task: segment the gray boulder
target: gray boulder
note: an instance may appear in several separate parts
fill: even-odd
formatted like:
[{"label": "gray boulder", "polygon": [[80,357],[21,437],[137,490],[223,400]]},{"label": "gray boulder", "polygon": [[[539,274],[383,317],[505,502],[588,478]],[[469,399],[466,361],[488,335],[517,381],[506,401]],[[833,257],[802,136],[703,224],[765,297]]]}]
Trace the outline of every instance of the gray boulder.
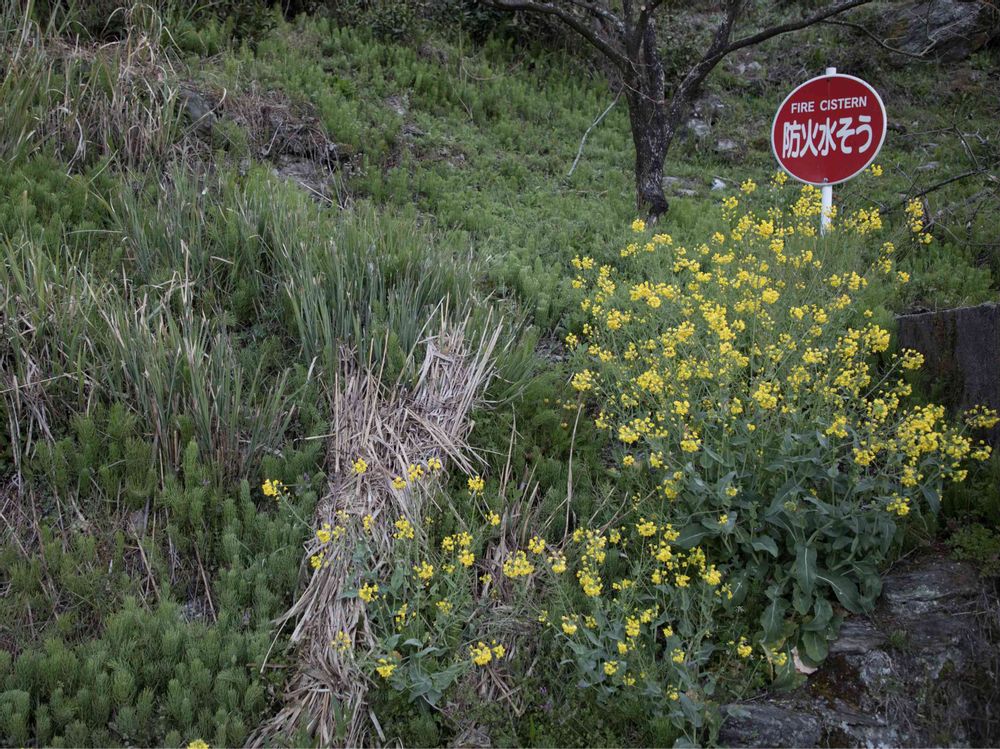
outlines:
[{"label": "gray boulder", "polygon": [[991,0],[920,0],[895,6],[883,15],[882,30],[886,43],[909,53],[929,57],[934,57],[947,61],[956,61],[964,59],[990,42],[1000,32],[1000,8]]},{"label": "gray boulder", "polygon": [[981,579],[971,566],[944,558],[929,555],[885,576],[882,600],[870,616],[846,619],[827,659],[804,685],[789,693],[767,696],[723,708],[727,716],[719,738],[720,746],[773,747],[861,746],[868,747],[975,745],[996,746],[1000,735],[997,723],[999,653],[995,643],[1000,630],[1000,608],[994,583]]}]

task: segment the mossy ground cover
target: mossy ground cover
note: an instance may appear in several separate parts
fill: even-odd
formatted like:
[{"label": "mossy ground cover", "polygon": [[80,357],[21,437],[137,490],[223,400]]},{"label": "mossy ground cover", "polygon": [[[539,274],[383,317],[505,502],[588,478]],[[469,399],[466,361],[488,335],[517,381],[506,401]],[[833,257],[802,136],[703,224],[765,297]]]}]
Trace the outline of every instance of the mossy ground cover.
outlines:
[{"label": "mossy ground cover", "polygon": [[[329,137],[356,156],[333,178],[347,208],[330,207],[275,176],[238,130],[222,127],[211,169],[190,171],[172,157],[137,165],[95,148],[74,162],[65,140],[31,141],[25,111],[44,109],[51,81],[72,79],[67,69],[25,66],[5,79],[4,109],[0,213],[1,372],[0,497],[4,499],[3,596],[0,600],[0,738],[19,745],[240,744],[279,704],[287,671],[284,635],[271,622],[291,604],[306,568],[313,507],[324,488],[323,435],[328,433],[330,380],[345,343],[356,351],[385,353],[392,376],[413,377],[411,352],[443,299],[455,320],[471,314],[476,328],[489,308],[507,317],[510,343],[501,357],[493,407],[478,414],[472,437],[491,483],[505,471],[536,488],[534,517],[551,519],[552,541],[568,532],[565,506],[571,470],[574,519],[608,516],[627,480],[591,419],[579,419],[563,337],[583,324],[570,261],[579,254],[614,263],[632,233],[632,153],[623,101],[589,133],[577,168],[569,175],[584,132],[616,95],[601,67],[565,48],[502,35],[475,40],[448,26],[420,26],[396,39],[320,17],[272,18],[247,42],[232,24],[168,9],[162,44],[177,78],[235,95],[271,89],[313,108]],[[678,244],[700,244],[723,224],[721,199],[749,177],[764,183],[773,170],[766,132],[780,93],[829,64],[866,78],[883,92],[894,129],[880,159],[886,174],[837,190],[843,210],[880,204],[888,228],[905,227],[902,199],[954,174],[996,161],[995,51],[954,66],[898,60],[841,30],[825,28],[797,37],[792,55],[774,44],[756,54],[764,70],[755,82],[724,66],[709,79],[708,90],[725,105],[709,141],[681,138],[670,153],[667,172],[680,180],[662,229]],[[386,738],[420,746],[446,743],[475,723],[501,745],[662,745],[678,737],[669,719],[653,718],[641,696],[619,696],[610,710],[597,691],[577,688],[574,668],[541,647],[538,667],[524,661],[518,714],[501,704],[469,704],[463,716],[386,689],[372,695]],[[913,281],[870,300],[883,320],[900,309],[968,304],[996,298],[996,206],[979,208],[983,182],[969,178],[927,195],[935,243],[898,259]],[[461,475],[445,488],[465,521],[478,523]],[[288,503],[276,504],[258,489],[265,479],[279,479],[292,489]],[[188,126],[170,119],[156,143],[182,142]],[[964,513],[984,512],[975,490],[949,500]],[[737,141],[736,157],[716,152],[719,137]],[[844,254],[871,250],[861,242],[842,246]],[[712,192],[717,177],[729,188]]]}]

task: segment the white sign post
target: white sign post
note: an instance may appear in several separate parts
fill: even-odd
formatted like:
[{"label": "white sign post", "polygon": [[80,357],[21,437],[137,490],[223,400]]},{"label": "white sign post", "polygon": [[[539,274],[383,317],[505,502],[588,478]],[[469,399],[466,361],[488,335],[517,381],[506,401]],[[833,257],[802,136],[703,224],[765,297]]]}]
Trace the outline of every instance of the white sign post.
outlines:
[{"label": "white sign post", "polygon": [[[833,202],[833,186],[830,184],[826,184],[821,187],[821,213],[820,234],[825,236],[831,224],[831,217]],[[825,71],[825,75],[830,76],[836,75],[837,71],[836,67],[827,67]]]}]

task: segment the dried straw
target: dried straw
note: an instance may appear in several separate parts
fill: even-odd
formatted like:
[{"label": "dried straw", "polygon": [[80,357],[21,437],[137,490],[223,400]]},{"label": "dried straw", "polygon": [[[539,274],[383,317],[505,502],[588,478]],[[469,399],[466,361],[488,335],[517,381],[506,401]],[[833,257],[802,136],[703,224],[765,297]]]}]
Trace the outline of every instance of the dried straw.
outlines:
[{"label": "dried straw", "polygon": [[[418,529],[422,522],[424,498],[418,485],[398,492],[390,487],[393,475],[406,475],[407,465],[438,455],[460,470],[471,472],[472,466],[466,439],[471,428],[468,414],[481,398],[494,373],[492,356],[501,334],[499,325],[481,339],[473,352],[466,323],[442,327],[442,331],[421,343],[426,353],[415,387],[385,386],[375,368],[344,364],[338,379],[333,410],[333,427],[328,446],[329,490],[315,512],[315,523],[334,522],[338,510],[358,518],[370,513],[376,521],[369,543],[373,550],[369,568],[377,572],[389,565],[392,546],[391,527],[397,517],[405,517]],[[296,653],[296,672],[290,679],[281,711],[252,735],[251,746],[261,746],[282,735],[288,738],[304,726],[324,746],[342,743],[352,747],[365,743],[372,730],[384,740],[376,717],[365,704],[369,678],[358,670],[351,658],[330,647],[334,635],[341,630],[350,634],[358,651],[376,645],[361,602],[356,598],[341,598],[341,592],[357,586],[347,566],[333,564],[314,571],[300,599],[277,621],[279,627],[295,622],[290,641]],[[364,456],[372,466],[363,476],[353,476],[349,466],[359,456]],[[318,541],[307,547],[307,556],[318,550]],[[346,537],[346,548],[354,548],[354,539]],[[361,525],[348,522],[348,534]]]}]

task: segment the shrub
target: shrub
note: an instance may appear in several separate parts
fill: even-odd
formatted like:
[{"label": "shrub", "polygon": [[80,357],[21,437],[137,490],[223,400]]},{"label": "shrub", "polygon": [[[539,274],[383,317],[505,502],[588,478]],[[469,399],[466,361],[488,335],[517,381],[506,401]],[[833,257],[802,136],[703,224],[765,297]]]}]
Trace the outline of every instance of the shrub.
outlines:
[{"label": "shrub", "polygon": [[[963,481],[966,458],[986,459],[990,449],[946,421],[943,407],[910,404],[911,387],[903,375],[923,363],[918,352],[889,353],[890,334],[862,304],[866,291],[886,282],[905,283],[906,275],[896,271],[890,241],[873,252],[855,249],[882,226],[877,210],[860,210],[846,217],[828,239],[815,238],[820,194],[808,186],[786,207],[776,197],[762,206],[749,196],[750,210],[738,215],[739,198],[729,197],[723,205],[730,225],[696,248],[678,247],[666,233],[647,236],[641,220],[632,225],[637,239],[621,251],[620,269],[578,256],[573,262],[587,322],[566,340],[576,351],[572,385],[595,407],[594,424],[617,439],[616,458],[630,475],[638,533],[649,538],[633,544],[624,564],[603,574],[596,563],[611,537],[601,533],[588,540],[576,573],[586,595],[596,599],[611,586],[626,617],[650,605],[651,617],[688,615],[699,609],[680,592],[701,577],[725,599],[759,615],[759,629],[732,632],[736,648],[761,648],[770,664],[787,667],[792,646],[806,663],[822,661],[839,621],[834,604],[854,613],[868,609],[880,591],[879,569],[897,536],[899,520],[926,507],[936,512],[943,481]],[[570,648],[590,670],[605,646],[599,634],[587,646]],[[929,243],[918,204],[910,204],[909,232],[920,243]],[[689,624],[680,647],[686,659],[699,650],[699,628]],[[995,424],[996,415],[977,408],[967,416],[970,429]],[[649,638],[650,657],[671,653],[670,637]],[[698,693],[680,673],[665,681],[682,696]],[[726,649],[715,640],[700,662],[716,661]],[[857,271],[854,256],[868,253],[870,260]],[[693,720],[693,711],[677,712],[677,720]],[[779,197],[784,179],[777,177],[772,194]],[[620,667],[607,674],[623,685]],[[750,180],[742,188],[748,196],[757,189]]]}]

